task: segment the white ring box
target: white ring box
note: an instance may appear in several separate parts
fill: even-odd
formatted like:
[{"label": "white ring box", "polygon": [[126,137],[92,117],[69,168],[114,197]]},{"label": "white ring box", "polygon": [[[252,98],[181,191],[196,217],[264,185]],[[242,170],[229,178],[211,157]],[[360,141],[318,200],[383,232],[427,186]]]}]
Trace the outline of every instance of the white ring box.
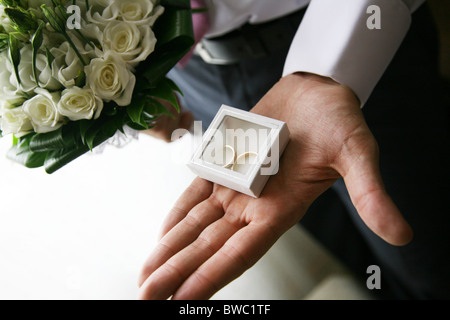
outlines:
[{"label": "white ring box", "polygon": [[256,198],[260,195],[270,177],[278,172],[279,160],[289,141],[289,131],[287,126],[284,122],[223,105],[220,109],[204,135],[201,145],[194,153],[188,166],[195,174],[204,179],[221,185]]}]

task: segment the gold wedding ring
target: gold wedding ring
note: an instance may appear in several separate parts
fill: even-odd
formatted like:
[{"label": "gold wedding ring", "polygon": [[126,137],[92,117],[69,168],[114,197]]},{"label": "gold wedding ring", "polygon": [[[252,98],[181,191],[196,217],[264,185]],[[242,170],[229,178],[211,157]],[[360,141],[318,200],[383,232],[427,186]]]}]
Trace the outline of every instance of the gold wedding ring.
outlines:
[{"label": "gold wedding ring", "polygon": [[233,166],[236,161],[236,152],[232,146],[228,145],[226,145],[224,149],[225,153],[224,152],[225,158],[224,156],[225,162],[225,164],[221,166],[223,167],[226,168],[229,168]]},{"label": "gold wedding ring", "polygon": [[238,156],[235,150],[232,146],[228,145],[224,146],[221,154],[216,154],[214,145],[210,145],[207,149],[210,152],[205,152],[204,156],[204,160],[216,165],[223,167],[242,174],[246,174],[251,166],[257,163],[258,153],[256,152],[245,152]]},{"label": "gold wedding ring", "polygon": [[246,152],[238,156],[233,166],[232,165],[232,170],[240,173],[245,174],[251,166],[255,164],[257,160],[258,156],[258,153],[254,152]]}]

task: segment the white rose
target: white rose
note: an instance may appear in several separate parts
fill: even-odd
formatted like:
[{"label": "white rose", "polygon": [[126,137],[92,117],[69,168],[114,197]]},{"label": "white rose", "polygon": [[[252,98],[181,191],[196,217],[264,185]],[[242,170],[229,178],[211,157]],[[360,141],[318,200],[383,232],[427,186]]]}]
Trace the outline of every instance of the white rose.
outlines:
[{"label": "white rose", "polygon": [[5,100],[12,97],[15,97],[17,90],[15,76],[14,77],[14,84],[10,82],[13,71],[13,67],[9,59],[7,50],[5,50],[0,53],[0,98]]},{"label": "white rose", "polygon": [[[33,72],[32,65],[32,50],[31,45],[25,45],[21,50],[21,60],[18,69],[21,82],[19,86],[12,64],[6,65],[10,73],[10,83],[17,88],[27,93],[31,93],[36,86],[37,86]],[[51,69],[47,62],[47,59],[45,55],[38,53],[36,60],[36,67],[40,86],[49,90],[57,90],[62,87],[61,85],[57,80],[53,78]]]},{"label": "white rose", "polygon": [[125,61],[117,54],[111,51],[107,51],[104,56],[104,57],[91,60],[90,64],[85,67],[86,79],[86,86],[91,89],[92,89],[95,94],[106,102],[114,101],[120,106],[128,106],[131,102],[133,91],[136,83],[136,79],[133,73],[128,69]]},{"label": "white rose", "polygon": [[26,45],[26,46],[22,48],[20,52],[21,58],[20,63],[18,67],[20,80],[21,80],[21,85],[17,80],[13,65],[10,63],[6,65],[7,68],[10,75],[9,81],[11,85],[15,87],[17,92],[22,91],[29,93],[36,87],[36,83],[35,83],[32,71],[32,54],[30,45]]},{"label": "white rose", "polygon": [[20,51],[21,58],[20,63],[18,69],[21,82],[21,85],[18,84],[15,73],[13,71],[11,77],[11,82],[19,88],[25,92],[30,93],[36,86],[36,82],[35,82],[32,70],[32,52],[31,45],[25,45]]},{"label": "white rose", "polygon": [[24,101],[26,101],[27,100],[23,97],[19,96],[11,96],[11,97],[4,98],[6,97],[0,97],[0,116],[1,118],[1,114],[7,110],[15,108],[22,105]]},{"label": "white rose", "polygon": [[50,24],[47,23],[43,31],[43,42],[41,48],[42,51],[44,51],[46,46],[49,50],[52,48],[56,48],[66,41],[66,38],[61,34],[56,32],[51,28]]},{"label": "white rose", "polygon": [[156,38],[151,28],[138,26],[134,24],[122,21],[114,21],[107,24],[103,33],[103,41],[102,46],[104,50],[111,50],[119,54],[123,60],[127,61],[131,66],[135,67],[138,63],[146,60],[147,58],[154,50],[156,42]]},{"label": "white rose", "polygon": [[23,109],[30,119],[35,132],[40,133],[45,133],[53,131],[62,126],[62,117],[57,108],[58,103],[60,99],[60,92],[51,93],[44,89],[38,88],[35,91],[37,95],[23,103]]},{"label": "white rose", "polygon": [[70,120],[75,121],[86,119],[88,120],[93,118],[96,119],[100,116],[103,108],[103,101],[99,98],[95,96],[92,90],[88,89],[84,89],[77,87],[72,87],[74,88],[64,90],[62,93],[61,98],[58,104],[58,109],[61,114],[69,118]]},{"label": "white rose", "polygon": [[29,118],[24,112],[22,107],[16,107],[18,108],[8,109],[3,111],[1,117],[1,126],[2,134],[5,135],[10,134],[14,134],[18,138],[22,137],[33,131],[33,127]]},{"label": "white rose", "polygon": [[[59,81],[64,87],[69,88],[75,86],[75,80],[79,75],[80,71],[84,70],[83,63],[79,59],[75,52],[72,48],[67,41],[56,48],[52,48],[50,51],[55,58],[52,64],[52,68],[53,77]],[[82,54],[84,60],[88,61],[89,57],[85,54]]]},{"label": "white rose", "polygon": [[[13,68],[8,56],[7,50],[5,50],[0,53],[0,115],[8,109],[12,109],[22,105],[25,100],[21,94],[21,93],[13,83],[11,83],[11,77],[13,74]],[[13,79],[15,84],[17,84],[15,74]]]},{"label": "white rose", "polygon": [[89,1],[89,2],[92,7],[94,7],[99,6],[104,8],[108,6],[113,0],[93,0]]},{"label": "white rose", "polygon": [[101,44],[103,40],[103,29],[100,29],[99,25],[92,23],[88,23],[82,22],[82,27],[80,31],[89,41],[94,44],[94,48],[90,45],[86,43],[84,50],[81,50],[82,54],[87,55],[88,61],[91,59],[96,58],[102,55],[102,51],[98,48],[101,48]]},{"label": "white rose", "polygon": [[156,1],[148,0],[117,0],[113,1],[110,1],[108,6],[102,11],[97,11],[95,12],[91,10],[87,13],[87,19],[89,21],[103,25],[115,20],[120,20],[130,22],[149,27],[152,27],[158,17],[162,15],[164,11],[163,7],[159,5],[155,6]]}]

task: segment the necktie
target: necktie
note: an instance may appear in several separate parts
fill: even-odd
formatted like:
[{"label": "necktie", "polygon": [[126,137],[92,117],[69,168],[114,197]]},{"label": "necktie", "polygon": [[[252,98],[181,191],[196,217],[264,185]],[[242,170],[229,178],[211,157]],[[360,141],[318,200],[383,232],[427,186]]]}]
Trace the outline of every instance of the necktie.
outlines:
[{"label": "necktie", "polygon": [[[194,51],[196,45],[203,37],[206,34],[210,27],[207,12],[201,12],[197,13],[193,13],[192,19],[193,21],[193,26],[195,39],[195,43],[192,48],[186,56],[179,62],[179,66],[183,67],[187,64],[191,57]],[[191,9],[205,8],[204,0],[191,0]]]}]

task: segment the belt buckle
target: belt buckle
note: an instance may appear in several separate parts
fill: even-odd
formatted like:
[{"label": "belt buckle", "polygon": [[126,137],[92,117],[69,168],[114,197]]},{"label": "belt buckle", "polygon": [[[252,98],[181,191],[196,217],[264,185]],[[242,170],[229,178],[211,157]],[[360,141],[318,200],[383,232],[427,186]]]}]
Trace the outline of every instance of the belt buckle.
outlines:
[{"label": "belt buckle", "polygon": [[229,59],[222,59],[215,57],[214,58],[208,50],[203,41],[200,41],[196,46],[194,50],[194,53],[201,57],[206,63],[216,65],[229,65],[237,62],[239,61],[233,61]]}]

